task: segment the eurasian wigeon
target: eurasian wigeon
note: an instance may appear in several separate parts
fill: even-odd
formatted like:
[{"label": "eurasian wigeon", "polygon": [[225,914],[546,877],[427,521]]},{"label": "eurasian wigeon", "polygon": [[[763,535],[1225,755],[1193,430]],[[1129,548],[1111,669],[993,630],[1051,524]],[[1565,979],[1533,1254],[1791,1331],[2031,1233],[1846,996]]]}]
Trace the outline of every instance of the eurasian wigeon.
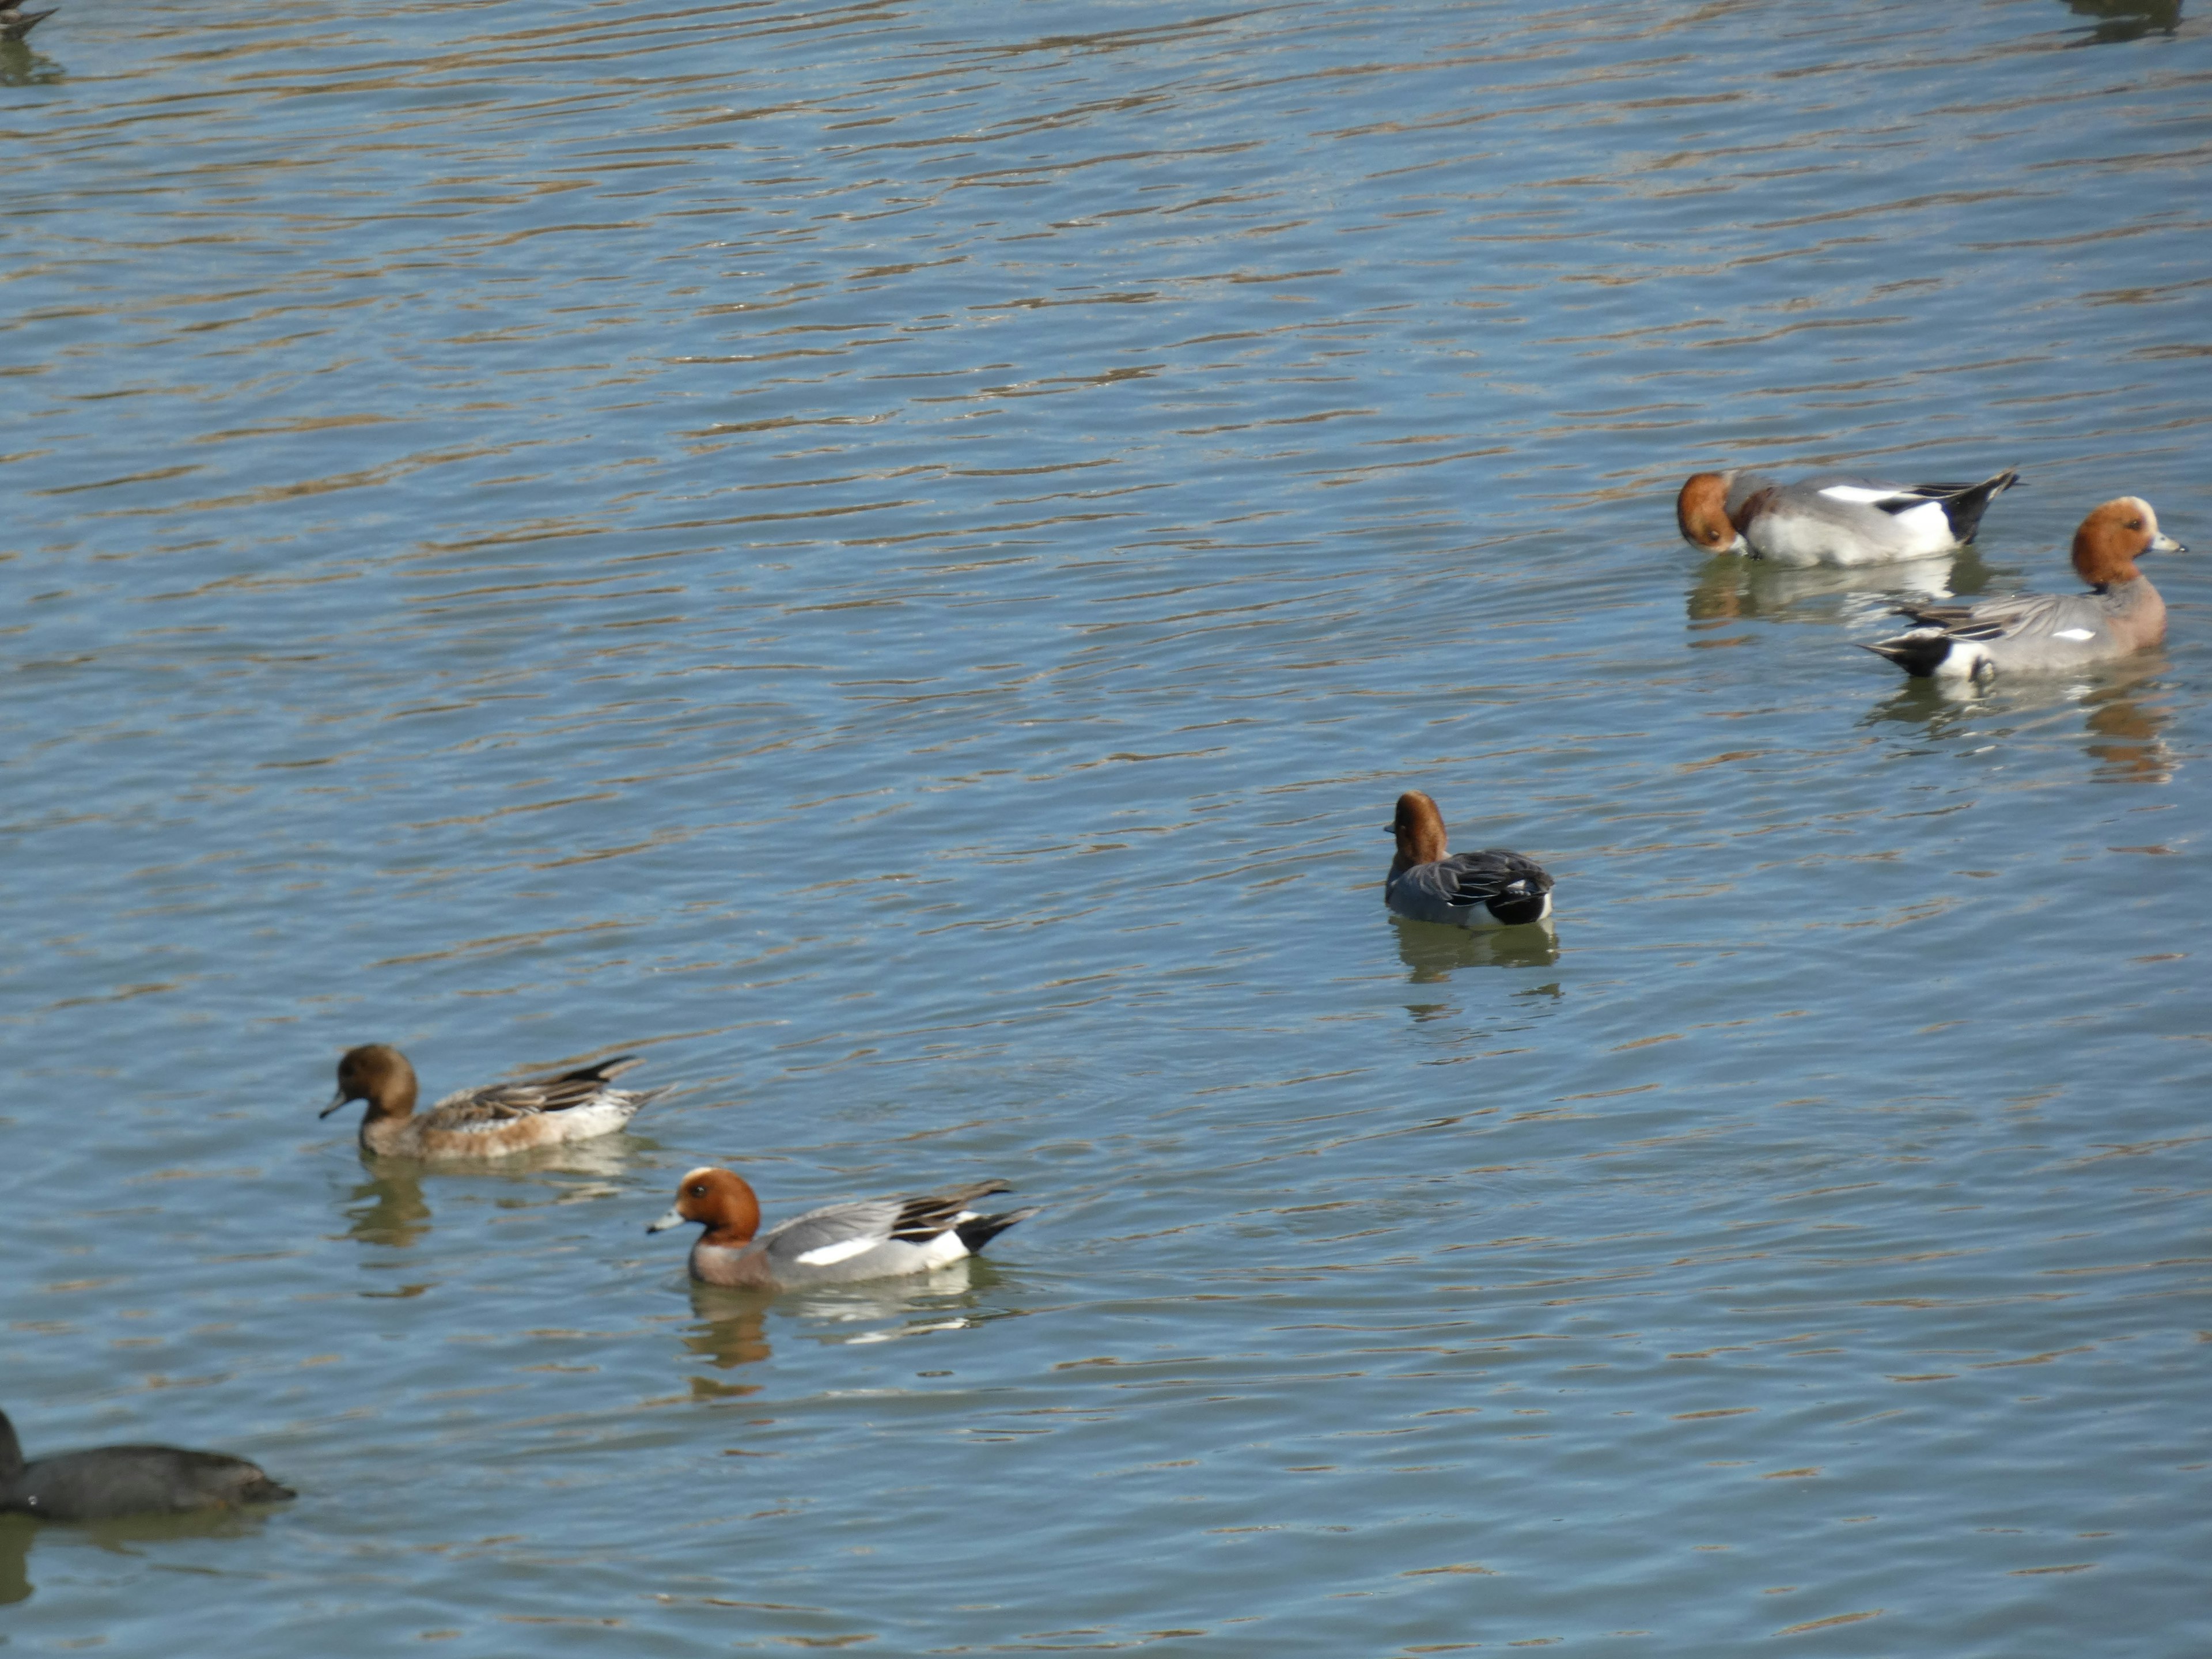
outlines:
[{"label": "eurasian wigeon", "polygon": [[2009,468],[1978,484],[1886,484],[1843,474],[1821,474],[1785,485],[1743,470],[1693,474],[1682,487],[1677,500],[1678,527],[1690,544],[1705,552],[1747,551],[1752,556],[1789,566],[1853,566],[1922,558],[1952,551],[1972,541],[1990,499],[2019,478]]},{"label": "eurasian wigeon", "polygon": [[864,1200],[823,1206],[781,1223],[756,1240],[761,1213],[757,1196],[744,1178],[727,1169],[701,1166],[683,1177],[674,1205],[646,1230],[653,1233],[696,1221],[707,1230],[693,1244],[688,1262],[691,1277],[706,1284],[773,1292],[927,1272],[969,1256],[998,1234],[1038,1212],[1035,1206],[985,1216],[966,1207],[986,1194],[1011,1190],[1005,1180],[986,1180],[933,1195]]},{"label": "eurasian wigeon", "polygon": [[23,11],[13,0],[7,0],[7,3],[0,4],[0,42],[21,40],[40,21],[55,14],[56,7],[32,12]]},{"label": "eurasian wigeon", "polygon": [[14,1511],[57,1522],[82,1522],[150,1514],[174,1514],[285,1501],[297,1496],[250,1462],[226,1455],[158,1445],[119,1445],[66,1452],[26,1462],[12,1424],[0,1413],[0,1512]]},{"label": "eurasian wigeon", "polygon": [[2160,532],[2155,514],[2147,501],[2131,495],[2106,501],[2090,512],[2072,541],[2073,568],[2094,591],[2085,594],[2024,594],[1957,605],[1902,607],[1899,612],[1922,625],[1893,639],[1862,646],[1918,677],[1978,678],[1996,672],[2067,670],[2124,656],[2162,641],[2167,611],[2160,596],[2134,561],[2147,551],[2179,552],[2187,550]]},{"label": "eurasian wigeon", "polygon": [[426,1159],[492,1158],[605,1135],[621,1129],[644,1104],[666,1092],[665,1088],[633,1092],[608,1086],[611,1079],[641,1062],[623,1055],[551,1078],[460,1090],[437,1101],[424,1115],[416,1117],[417,1081],[411,1064],[389,1044],[369,1044],[350,1048],[337,1066],[337,1094],[319,1115],[325,1118],[354,1099],[368,1102],[358,1139],[363,1150],[376,1155]]},{"label": "eurasian wigeon", "polygon": [[1517,853],[1499,849],[1449,854],[1444,821],[1433,799],[1416,789],[1400,795],[1392,826],[1397,848],[1384,888],[1388,908],[1409,918],[1474,929],[1540,922],[1551,915],[1553,878],[1534,861]]}]

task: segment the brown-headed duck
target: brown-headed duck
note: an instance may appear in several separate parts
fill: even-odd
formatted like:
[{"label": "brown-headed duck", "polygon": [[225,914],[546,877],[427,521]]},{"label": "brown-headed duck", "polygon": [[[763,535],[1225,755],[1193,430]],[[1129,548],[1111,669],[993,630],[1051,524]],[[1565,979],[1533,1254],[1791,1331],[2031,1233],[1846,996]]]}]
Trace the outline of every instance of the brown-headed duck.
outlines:
[{"label": "brown-headed duck", "polygon": [[337,1068],[337,1094],[319,1115],[326,1117],[355,1099],[368,1103],[358,1134],[362,1150],[376,1155],[425,1159],[493,1158],[608,1134],[622,1128],[642,1106],[667,1090],[626,1091],[608,1086],[611,1079],[641,1062],[630,1056],[621,1056],[547,1079],[464,1089],[440,1099],[423,1115],[415,1115],[418,1082],[404,1054],[387,1044],[354,1047],[342,1057]]},{"label": "brown-headed duck", "polygon": [[2019,479],[2009,468],[1978,483],[1888,484],[1843,474],[1822,474],[1785,485],[1743,470],[1692,474],[1676,499],[1678,527],[1689,544],[1708,553],[1741,551],[1786,567],[1854,566],[1923,558],[1955,550],[1972,540],[1990,500]]},{"label": "brown-headed duck", "polygon": [[1385,884],[1385,903],[1395,913],[1416,920],[1477,929],[1541,922],[1551,915],[1553,878],[1534,861],[1517,853],[1499,849],[1449,854],[1445,824],[1437,803],[1427,793],[1414,789],[1400,795],[1392,826],[1397,847]]},{"label": "brown-headed duck", "polygon": [[647,1229],[653,1233],[689,1223],[702,1223],[707,1231],[693,1243],[689,1263],[691,1277],[703,1283],[773,1292],[927,1272],[972,1255],[996,1235],[1038,1212],[1035,1206],[984,1216],[966,1207],[983,1195],[1011,1190],[1005,1180],[986,1180],[927,1196],[863,1200],[823,1206],[780,1224],[757,1239],[761,1212],[756,1194],[744,1177],[727,1169],[701,1166],[682,1177],[674,1205]]},{"label": "brown-headed duck", "polygon": [[2079,594],[2024,594],[1960,604],[1902,607],[1899,612],[1920,625],[1901,635],[1863,646],[1917,677],[1977,679],[1998,672],[2063,671],[2125,656],[2162,641],[2166,629],[2166,607],[2151,582],[2136,569],[2136,559],[2148,551],[2178,552],[2187,550],[2160,531],[2155,513],[2146,501],[2132,496],[2109,501],[2094,509],[2077,529],[2071,545],[2074,568],[2093,592]]}]

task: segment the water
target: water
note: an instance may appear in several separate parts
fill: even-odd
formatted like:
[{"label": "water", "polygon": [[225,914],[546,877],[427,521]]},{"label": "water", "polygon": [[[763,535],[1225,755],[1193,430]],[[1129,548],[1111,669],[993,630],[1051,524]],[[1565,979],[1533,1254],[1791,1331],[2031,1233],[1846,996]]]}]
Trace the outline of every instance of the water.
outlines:
[{"label": "water", "polygon": [[[0,1534],[1,1638],[25,1651],[614,1653],[802,1649],[1376,1655],[1547,1644],[1588,1652],[2189,1656],[2209,1647],[2207,1504],[2203,767],[2212,627],[2201,562],[2160,560],[2172,641],[2120,671],[1949,701],[1860,652],[1896,588],[2051,586],[2088,505],[2139,492],[2183,542],[2212,543],[2205,471],[2207,25],[2173,4],[940,7],[102,6],[76,0],[0,63],[10,156],[4,365],[8,1217],[0,1396],[32,1449],[155,1437],[251,1455],[303,1494],[261,1520]],[[641,1231],[702,1160],[741,1162],[770,1211],[999,1174],[1044,1208],[966,1276],[758,1305],[690,1288],[679,1242]],[[1722,463],[2027,479],[1955,570],[1796,574],[1698,557],[1671,526],[1680,478]],[[317,1122],[339,1048],[398,1042],[432,1091],[630,1048],[681,1090],[617,1139],[477,1175],[364,1170],[345,1117]],[[1518,847],[1559,875],[1557,940],[1462,939],[1389,921],[1378,902],[1392,797],[1431,790],[1462,844]]]}]

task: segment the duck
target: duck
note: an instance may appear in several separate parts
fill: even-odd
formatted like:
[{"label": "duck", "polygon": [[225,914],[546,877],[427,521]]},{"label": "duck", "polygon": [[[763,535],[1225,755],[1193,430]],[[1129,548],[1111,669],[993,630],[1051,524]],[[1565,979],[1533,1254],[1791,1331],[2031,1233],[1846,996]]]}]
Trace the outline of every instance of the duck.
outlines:
[{"label": "duck", "polygon": [[58,7],[29,12],[23,11],[13,0],[6,0],[6,3],[0,3],[0,41],[20,41],[40,22],[53,15]]},{"label": "duck", "polygon": [[2141,497],[2125,496],[2104,502],[2091,511],[2074,534],[2071,555],[2074,568],[2093,591],[2079,594],[2022,594],[1961,604],[1905,606],[1897,611],[1919,625],[1898,637],[1861,646],[1918,678],[1982,679],[1999,672],[2064,671],[2123,657],[2162,641],[2167,608],[2154,586],[2135,562],[2145,552],[2185,552],[2187,549],[2160,532],[2154,509]]},{"label": "duck", "polygon": [[646,1230],[650,1234],[697,1222],[707,1229],[694,1243],[688,1260],[690,1276],[701,1283],[772,1293],[928,1272],[973,1255],[998,1234],[1040,1212],[1032,1206],[986,1216],[967,1207],[976,1199],[1012,1189],[1005,1180],[988,1179],[924,1196],[884,1198],[826,1206],[781,1223],[757,1238],[761,1213],[757,1195],[743,1176],[726,1168],[702,1165],[682,1177],[674,1204]]},{"label": "duck", "polygon": [[1783,485],[1756,473],[1740,470],[1692,474],[1676,499],[1678,528],[1692,546],[1710,553],[1739,551],[1787,567],[1855,566],[1924,558],[1956,550],[1972,541],[1993,496],[2020,481],[2016,470],[2008,468],[1978,483],[1890,484],[1840,473],[1818,475]]},{"label": "duck", "polygon": [[1400,794],[1392,825],[1397,848],[1384,886],[1385,902],[1393,912],[1416,920],[1476,929],[1540,923],[1552,915],[1554,878],[1536,862],[1518,853],[1496,849],[1449,854],[1445,823],[1435,800],[1423,791],[1411,790]]},{"label": "duck", "polygon": [[16,1512],[54,1522],[84,1522],[142,1515],[188,1513],[288,1501],[297,1496],[251,1462],[228,1455],[161,1445],[117,1445],[65,1452],[27,1462],[12,1423],[0,1412],[0,1512]]},{"label": "duck", "polygon": [[610,1079],[642,1062],[627,1054],[550,1078],[462,1089],[439,1100],[422,1116],[414,1115],[418,1091],[416,1073],[406,1057],[390,1044],[374,1043],[351,1048],[338,1061],[337,1095],[319,1115],[325,1118],[356,1099],[368,1102],[358,1138],[363,1152],[380,1156],[422,1159],[492,1158],[610,1134],[620,1129],[647,1103],[667,1092],[666,1088],[638,1091],[610,1088]]}]

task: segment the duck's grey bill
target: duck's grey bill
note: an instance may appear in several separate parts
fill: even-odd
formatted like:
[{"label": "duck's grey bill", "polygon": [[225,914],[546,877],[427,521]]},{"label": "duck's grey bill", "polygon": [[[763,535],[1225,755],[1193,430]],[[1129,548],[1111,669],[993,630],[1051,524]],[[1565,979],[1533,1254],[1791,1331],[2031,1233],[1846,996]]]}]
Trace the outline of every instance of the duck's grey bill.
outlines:
[{"label": "duck's grey bill", "polygon": [[319,1119],[325,1119],[348,1103],[351,1097],[341,1091],[337,1095],[319,1115]]},{"label": "duck's grey bill", "polygon": [[655,1233],[684,1224],[686,1218],[680,1212],[678,1207],[672,1206],[654,1222],[649,1224],[646,1231],[649,1233]]},{"label": "duck's grey bill", "polygon": [[2187,548],[2165,534],[2160,532],[2151,544],[2151,550],[2169,553],[2187,552]]}]

